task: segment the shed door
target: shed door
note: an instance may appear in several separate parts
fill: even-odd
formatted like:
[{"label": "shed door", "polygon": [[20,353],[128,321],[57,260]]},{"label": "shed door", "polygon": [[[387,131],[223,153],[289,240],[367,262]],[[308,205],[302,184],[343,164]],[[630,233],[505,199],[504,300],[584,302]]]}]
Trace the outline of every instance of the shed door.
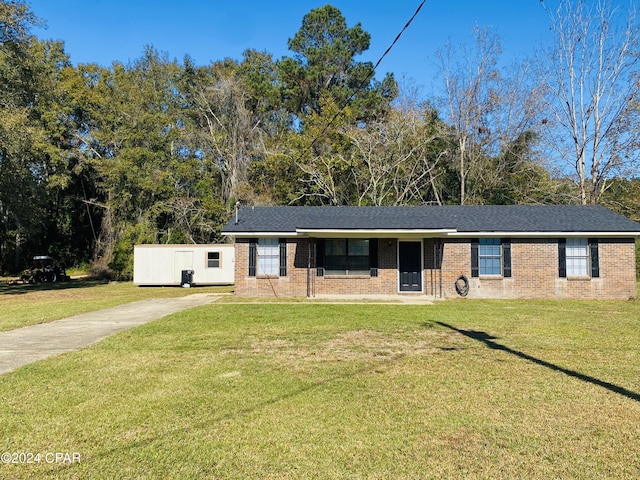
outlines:
[{"label": "shed door", "polygon": [[182,270],[194,270],[194,266],[193,259],[194,251],[174,251],[174,269],[173,276],[175,280],[173,281],[181,282],[181,274]]},{"label": "shed door", "polygon": [[422,292],[422,242],[399,242],[399,291],[413,291]]}]

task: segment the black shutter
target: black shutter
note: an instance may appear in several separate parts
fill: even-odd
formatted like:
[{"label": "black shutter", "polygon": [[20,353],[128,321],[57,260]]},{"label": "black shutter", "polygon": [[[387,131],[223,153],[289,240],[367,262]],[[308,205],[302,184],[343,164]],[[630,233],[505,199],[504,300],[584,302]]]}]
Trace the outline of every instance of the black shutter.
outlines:
[{"label": "black shutter", "polygon": [[511,259],[511,239],[503,239],[502,242],[503,266],[503,277],[507,278],[512,276]]},{"label": "black shutter", "polygon": [[374,238],[369,240],[369,258],[370,274],[373,278],[378,276],[378,238]]},{"label": "black shutter", "polygon": [[479,277],[479,240],[475,239],[471,241],[471,277]]},{"label": "black shutter", "polygon": [[325,262],[324,264],[325,241],[324,239],[318,238],[316,242],[316,276],[324,276],[324,268]]},{"label": "black shutter", "polygon": [[558,240],[558,258],[559,262],[558,264],[559,278],[566,278],[567,274],[566,273],[566,239],[562,238]]},{"label": "black shutter", "polygon": [[256,276],[257,251],[257,240],[253,239],[249,241],[249,250],[248,273],[249,276]]},{"label": "black shutter", "polygon": [[279,240],[279,264],[280,262],[279,271],[279,276],[287,276],[287,240],[283,238]]},{"label": "black shutter", "polygon": [[591,278],[599,278],[599,258],[598,239],[588,239],[590,253],[591,263]]}]

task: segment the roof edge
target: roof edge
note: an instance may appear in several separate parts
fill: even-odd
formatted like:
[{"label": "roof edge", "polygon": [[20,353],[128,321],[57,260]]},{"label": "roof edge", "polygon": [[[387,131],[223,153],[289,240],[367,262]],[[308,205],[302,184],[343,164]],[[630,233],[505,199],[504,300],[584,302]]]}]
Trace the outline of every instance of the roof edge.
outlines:
[{"label": "roof edge", "polygon": [[543,238],[576,237],[623,238],[640,238],[640,231],[635,232],[615,231],[524,231],[468,231],[460,232],[453,229],[432,230],[414,229],[299,229],[295,232],[264,231],[256,232],[243,231],[233,232],[221,232],[224,236],[239,238],[273,237],[284,238],[304,237],[333,238],[340,236],[359,237],[370,236],[382,238],[408,237],[421,238],[459,238],[482,237],[519,238]]},{"label": "roof edge", "polygon": [[636,232],[616,231],[530,231],[498,231],[492,232],[480,231],[476,232],[472,231],[467,231],[463,232],[456,232],[447,236],[455,238],[464,238],[472,236],[481,237],[500,237],[523,238],[546,238],[569,237],[623,237],[627,238],[632,237],[640,237],[640,231]]}]

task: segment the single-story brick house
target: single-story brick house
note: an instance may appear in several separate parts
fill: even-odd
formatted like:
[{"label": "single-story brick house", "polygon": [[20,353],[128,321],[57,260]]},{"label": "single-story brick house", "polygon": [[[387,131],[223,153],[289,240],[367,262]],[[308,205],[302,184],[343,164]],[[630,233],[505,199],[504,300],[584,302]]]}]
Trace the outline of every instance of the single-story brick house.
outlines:
[{"label": "single-story brick house", "polygon": [[640,236],[640,225],[603,207],[597,206],[443,206],[367,207],[261,207],[242,207],[221,232],[235,240],[235,293],[241,296],[267,296],[290,297],[334,294],[367,295],[376,294],[393,295],[416,294],[440,297],[499,298],[628,299],[636,296],[635,238]]}]

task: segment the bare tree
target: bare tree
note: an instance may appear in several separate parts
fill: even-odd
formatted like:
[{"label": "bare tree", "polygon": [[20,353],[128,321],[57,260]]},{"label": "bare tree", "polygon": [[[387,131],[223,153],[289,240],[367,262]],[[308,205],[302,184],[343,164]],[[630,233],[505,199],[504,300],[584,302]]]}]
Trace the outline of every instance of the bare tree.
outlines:
[{"label": "bare tree", "polygon": [[546,137],[550,150],[560,162],[567,162],[575,172],[580,204],[595,204],[599,202],[610,178],[625,175],[637,169],[638,151],[634,145],[637,122],[631,107],[639,100],[640,84],[638,80],[640,27],[637,22],[632,0],[625,11],[608,0],[600,0],[589,4],[581,0],[561,0],[556,11],[548,11],[553,35],[553,45],[545,51],[541,63],[542,77],[549,91],[548,108],[551,117],[546,124]]},{"label": "bare tree", "polygon": [[364,128],[352,127],[347,134],[355,148],[351,153],[353,165],[359,167],[352,169],[358,192],[358,204],[387,205],[402,205],[420,203],[428,203],[443,204],[440,183],[438,177],[443,173],[439,163],[446,152],[443,138],[447,133],[443,125],[430,109],[421,109],[414,105],[407,108],[394,108],[384,121],[371,122]]},{"label": "bare tree", "polygon": [[494,90],[498,80],[497,59],[501,52],[500,40],[486,29],[475,28],[476,40],[473,49],[466,49],[462,53],[463,59],[461,60],[458,52],[450,43],[436,53],[439,60],[445,86],[445,106],[443,110],[446,120],[452,127],[456,144],[453,152],[460,183],[460,204],[464,205],[467,200],[468,181],[474,170],[481,171],[480,166],[491,139],[489,120],[490,113],[494,110],[496,97]]},{"label": "bare tree", "polygon": [[500,67],[499,60],[502,50],[499,37],[489,29],[475,27],[475,43],[458,51],[449,44],[435,54],[439,60],[444,83],[443,118],[451,127],[453,142],[450,158],[460,180],[460,204],[483,201],[482,192],[502,182],[500,161],[505,151],[527,132],[535,129],[538,122],[543,91],[527,62],[515,62],[507,68]]},{"label": "bare tree", "polygon": [[201,143],[206,155],[211,158],[222,179],[222,195],[226,204],[238,198],[241,191],[247,185],[247,173],[250,165],[261,145],[261,132],[247,105],[248,99],[243,86],[233,70],[227,72],[223,65],[208,72],[201,84],[194,88],[193,99],[202,127]]},{"label": "bare tree", "polygon": [[[210,242],[215,234],[215,227],[207,217],[206,209],[197,198],[189,196],[179,196],[168,200],[164,205],[168,212],[170,212],[174,220],[173,224],[175,229],[185,236],[187,241],[193,244]],[[167,235],[167,244],[170,240],[172,235]]]}]

